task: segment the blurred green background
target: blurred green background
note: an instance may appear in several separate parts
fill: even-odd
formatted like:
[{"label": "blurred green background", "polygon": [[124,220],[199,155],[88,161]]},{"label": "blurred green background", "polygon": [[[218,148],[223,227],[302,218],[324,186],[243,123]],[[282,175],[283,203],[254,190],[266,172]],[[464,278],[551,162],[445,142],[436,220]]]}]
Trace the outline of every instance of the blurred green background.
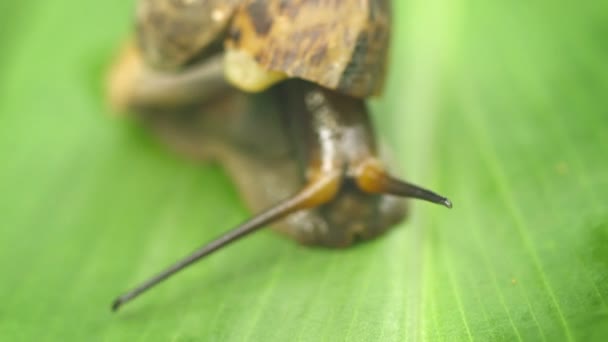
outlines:
[{"label": "blurred green background", "polygon": [[102,95],[104,75],[117,47],[129,32],[133,2],[120,0],[93,1],[51,0],[0,3],[0,339],[4,341],[306,341],[605,340],[608,336],[608,128],[608,2],[439,0],[394,0],[395,25],[391,69],[385,96],[373,104],[379,132],[392,144],[408,179],[448,194],[456,206],[452,211],[422,203],[413,203],[410,220],[375,241],[345,250],[312,249],[300,246],[269,231],[261,232],[210,258],[113,315],[108,308],[113,297],[248,216],[231,183],[218,166],[192,164],[168,152],[153,137],[135,125],[111,117]]}]

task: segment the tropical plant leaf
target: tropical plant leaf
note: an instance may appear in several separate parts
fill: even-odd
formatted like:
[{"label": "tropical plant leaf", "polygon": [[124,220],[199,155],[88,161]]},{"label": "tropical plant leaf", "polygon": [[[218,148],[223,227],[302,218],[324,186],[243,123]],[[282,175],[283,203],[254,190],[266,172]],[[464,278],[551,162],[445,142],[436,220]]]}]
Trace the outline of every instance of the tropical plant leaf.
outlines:
[{"label": "tropical plant leaf", "polygon": [[128,33],[132,3],[118,0],[98,1],[51,0],[39,2],[8,2],[0,6],[0,155],[3,166],[0,170],[0,340],[7,341],[134,341],[259,341],[546,340],[605,340],[608,336],[608,182],[608,42],[608,3],[599,1],[579,3],[561,1],[511,2],[423,0],[393,1],[396,19],[390,76],[385,97],[373,103],[379,130],[392,145],[408,179],[448,194],[456,206],[450,211],[426,204],[412,203],[410,220],[375,241],[344,250],[307,249],[270,232],[259,233],[187,271],[114,315],[108,309],[113,297],[248,216],[228,178],[217,165],[195,165],[169,153],[148,134],[132,124],[112,118],[102,98],[102,77],[117,46]]}]

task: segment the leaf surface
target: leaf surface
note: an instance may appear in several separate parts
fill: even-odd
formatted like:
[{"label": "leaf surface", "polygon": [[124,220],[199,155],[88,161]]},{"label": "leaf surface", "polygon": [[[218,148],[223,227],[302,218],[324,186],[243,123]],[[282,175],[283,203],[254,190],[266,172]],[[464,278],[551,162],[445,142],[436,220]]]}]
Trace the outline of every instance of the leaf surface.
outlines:
[{"label": "leaf surface", "polygon": [[132,3],[117,0],[99,1],[51,0],[38,3],[12,2],[0,5],[0,46],[0,194],[0,339],[8,341],[58,340],[63,341],[311,341],[604,340],[608,335],[608,189],[608,41],[608,4],[600,1],[491,2],[475,0],[394,1],[395,26],[390,77],[384,98],[373,102],[378,129],[392,147],[407,179],[447,194],[456,206],[450,211],[423,203],[412,203],[409,220],[377,240],[344,251],[301,247],[268,231],[256,234],[176,277],[113,316],[108,309],[113,297],[248,216],[231,182],[217,165],[196,165],[171,154],[139,127],[110,117],[102,96],[103,77],[115,50],[128,33]]}]

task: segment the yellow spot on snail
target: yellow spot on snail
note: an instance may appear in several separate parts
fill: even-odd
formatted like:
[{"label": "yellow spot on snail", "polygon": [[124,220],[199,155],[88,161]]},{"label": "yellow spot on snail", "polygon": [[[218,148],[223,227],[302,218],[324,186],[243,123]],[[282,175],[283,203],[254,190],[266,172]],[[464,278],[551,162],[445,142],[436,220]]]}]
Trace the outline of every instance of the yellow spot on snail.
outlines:
[{"label": "yellow spot on snail", "polygon": [[264,90],[276,83],[287,78],[287,75],[281,72],[271,71],[265,69],[258,64],[253,57],[242,51],[230,49],[227,49],[225,55],[225,65],[224,70],[226,79],[237,88],[247,92],[259,92]]},{"label": "yellow spot on snail", "polygon": [[211,16],[214,21],[218,22],[222,22],[226,17],[226,12],[220,9],[215,9],[214,11],[213,9]]},{"label": "yellow spot on snail", "polygon": [[123,48],[117,61],[112,68],[108,76],[108,85],[107,94],[110,105],[115,112],[124,112],[130,105],[129,101],[134,95],[137,86],[136,81],[142,72],[143,67],[140,61],[137,51],[133,48],[132,44],[127,43]]}]

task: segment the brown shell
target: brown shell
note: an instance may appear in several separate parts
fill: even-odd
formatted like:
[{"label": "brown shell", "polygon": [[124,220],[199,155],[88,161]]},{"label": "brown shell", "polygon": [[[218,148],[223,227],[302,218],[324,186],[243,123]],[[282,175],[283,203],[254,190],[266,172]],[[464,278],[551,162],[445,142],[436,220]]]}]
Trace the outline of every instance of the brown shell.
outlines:
[{"label": "brown shell", "polygon": [[236,11],[226,47],[239,49],[248,53],[264,68],[285,73],[289,76],[308,80],[355,97],[367,97],[381,92],[384,79],[390,29],[390,7],[389,0],[246,0]]},{"label": "brown shell", "polygon": [[246,0],[139,0],[137,4],[136,17],[137,39],[141,50],[147,62],[156,67],[166,69],[174,69],[184,65],[198,55],[203,50],[219,37],[226,28],[236,7]]}]

